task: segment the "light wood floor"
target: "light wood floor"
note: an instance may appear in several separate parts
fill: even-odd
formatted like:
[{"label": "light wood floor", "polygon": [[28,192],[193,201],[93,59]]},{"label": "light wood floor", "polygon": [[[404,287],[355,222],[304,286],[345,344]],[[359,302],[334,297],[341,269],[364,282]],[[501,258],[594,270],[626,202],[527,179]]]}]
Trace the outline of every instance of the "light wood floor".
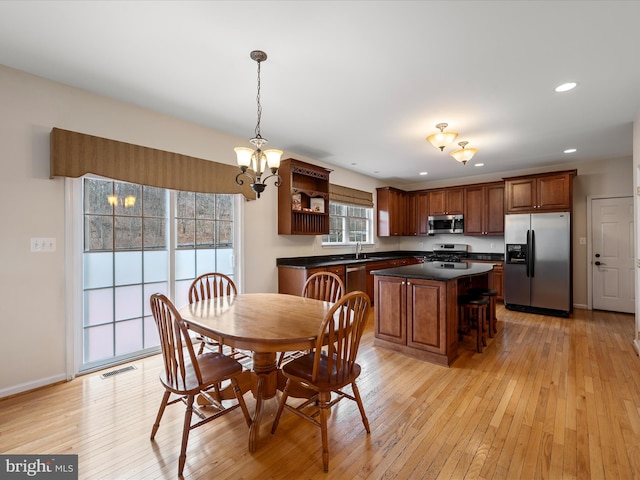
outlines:
[{"label": "light wood floor", "polygon": [[[577,310],[571,320],[505,311],[499,307],[499,331],[483,354],[475,353],[472,339],[465,340],[461,357],[448,369],[372,347],[372,317],[358,359],[364,369],[359,384],[372,430],[366,435],[355,404],[347,399],[334,408],[330,421],[330,473],[322,472],[319,430],[285,410],[277,432],[253,454],[247,451],[247,429],[239,410],[191,432],[184,477],[191,479],[419,479],[426,478],[459,479],[607,478],[640,479],[640,361],[632,346],[634,316]],[[80,479],[155,479],[176,477],[183,408],[179,404],[168,408],[154,443],[148,438],[162,394],[159,377],[160,356],[134,362],[138,369],[103,380],[96,374],[0,401],[0,452],[27,454],[78,454]],[[254,406],[250,394],[246,395],[250,410]]]}]

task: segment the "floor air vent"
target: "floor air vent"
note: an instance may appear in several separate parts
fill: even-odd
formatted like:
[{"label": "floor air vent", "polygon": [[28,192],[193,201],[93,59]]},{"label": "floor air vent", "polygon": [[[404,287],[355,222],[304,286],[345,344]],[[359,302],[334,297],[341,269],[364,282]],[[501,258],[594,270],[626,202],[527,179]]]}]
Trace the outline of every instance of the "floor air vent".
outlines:
[{"label": "floor air vent", "polygon": [[109,378],[116,375],[124,373],[128,371],[134,370],[137,368],[134,366],[127,366],[122,368],[104,373],[99,376],[103,379]]}]

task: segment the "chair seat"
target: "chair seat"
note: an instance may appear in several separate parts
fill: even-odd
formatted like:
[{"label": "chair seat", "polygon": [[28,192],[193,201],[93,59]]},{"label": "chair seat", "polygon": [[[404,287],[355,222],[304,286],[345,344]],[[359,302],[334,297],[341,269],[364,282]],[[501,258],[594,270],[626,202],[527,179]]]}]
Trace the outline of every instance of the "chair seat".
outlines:
[{"label": "chair seat", "polygon": [[458,299],[459,305],[489,305],[490,301],[489,299],[471,295],[461,295]]},{"label": "chair seat", "polygon": [[198,382],[193,366],[189,361],[185,366],[186,373],[183,385],[182,379],[170,381],[163,372],[160,376],[160,380],[165,387],[174,393],[187,394],[198,393],[202,388],[203,384],[208,385],[212,385],[229,378],[241,372],[243,367],[239,362],[234,359],[219,353],[212,352],[199,355],[197,358],[203,381],[202,384]]},{"label": "chair seat", "polygon": [[334,368],[329,377],[329,358],[324,354],[320,357],[318,378],[313,386],[312,381],[312,374],[315,354],[312,352],[288,362],[281,368],[286,377],[292,377],[295,381],[303,383],[307,385],[312,389],[316,391],[338,389],[352,383],[357,379],[361,372],[360,364],[354,363],[352,371],[349,375],[339,378],[337,376]]},{"label": "chair seat", "polygon": [[498,292],[495,290],[484,288],[472,288],[467,291],[469,295],[490,296],[497,296]]}]

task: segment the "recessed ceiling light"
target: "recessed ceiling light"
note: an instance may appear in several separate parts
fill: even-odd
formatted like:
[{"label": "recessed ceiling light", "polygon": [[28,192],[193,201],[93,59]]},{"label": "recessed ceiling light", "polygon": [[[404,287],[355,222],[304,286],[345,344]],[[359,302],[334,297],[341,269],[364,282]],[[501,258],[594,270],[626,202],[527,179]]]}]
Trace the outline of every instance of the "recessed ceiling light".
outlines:
[{"label": "recessed ceiling light", "polygon": [[419,175],[423,176],[428,174],[428,172],[424,171],[425,172],[420,172]]},{"label": "recessed ceiling light", "polygon": [[565,92],[571,90],[577,86],[577,82],[567,82],[556,87],[555,90],[557,92]]},{"label": "recessed ceiling light", "polygon": [[571,148],[564,150],[564,153],[567,154],[573,153],[577,152],[577,149],[575,148]]},{"label": "recessed ceiling light", "polygon": [[473,165],[476,167],[480,167],[484,166],[484,163],[477,163]]}]

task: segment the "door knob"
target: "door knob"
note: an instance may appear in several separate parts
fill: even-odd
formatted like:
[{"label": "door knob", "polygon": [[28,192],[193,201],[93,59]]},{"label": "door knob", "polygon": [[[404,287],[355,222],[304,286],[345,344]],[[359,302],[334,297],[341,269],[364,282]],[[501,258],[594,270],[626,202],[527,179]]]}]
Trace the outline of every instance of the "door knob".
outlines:
[{"label": "door knob", "polygon": [[596,261],[595,264],[596,266],[607,265],[603,263],[601,263],[603,262]]},{"label": "door knob", "polygon": [[596,258],[599,258],[600,256],[599,252],[598,254],[597,252],[595,255]]}]

